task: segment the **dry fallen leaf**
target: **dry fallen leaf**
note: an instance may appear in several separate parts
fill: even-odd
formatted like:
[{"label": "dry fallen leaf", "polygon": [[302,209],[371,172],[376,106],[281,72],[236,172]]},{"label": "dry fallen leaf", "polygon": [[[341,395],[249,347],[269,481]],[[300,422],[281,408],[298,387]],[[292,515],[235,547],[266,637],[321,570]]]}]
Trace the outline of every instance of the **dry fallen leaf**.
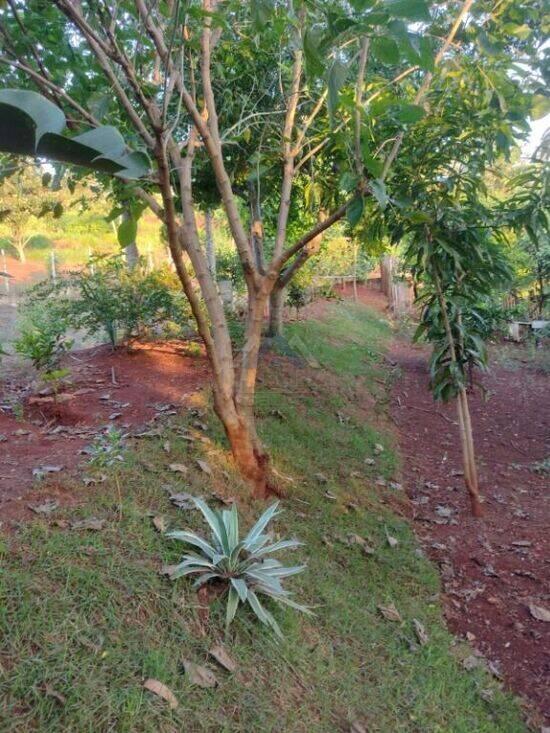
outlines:
[{"label": "dry fallen leaf", "polygon": [[367,729],[358,721],[353,721],[350,726],[350,729],[349,733],[367,733]]},{"label": "dry fallen leaf", "polygon": [[71,529],[76,530],[84,530],[99,531],[103,530],[106,523],[105,519],[90,518],[82,520],[74,521],[71,524]]},{"label": "dry fallen leaf", "polygon": [[58,502],[52,499],[49,499],[42,503],[37,505],[27,505],[33,512],[43,515],[48,515],[57,509],[59,505]]},{"label": "dry fallen leaf", "polygon": [[466,670],[470,671],[478,667],[485,666],[485,661],[481,656],[470,655],[462,660],[462,665]]},{"label": "dry fallen leaf", "polygon": [[187,474],[189,469],[188,468],[188,467],[183,464],[179,463],[172,463],[170,464],[169,465],[169,469],[174,472],[185,474]]},{"label": "dry fallen leaf", "polygon": [[227,651],[223,645],[219,644],[212,647],[209,651],[209,655],[215,659],[220,665],[230,672],[235,672],[237,668],[237,664],[229,655]]},{"label": "dry fallen leaf", "polygon": [[167,527],[167,523],[164,517],[160,516],[157,516],[153,517],[152,522],[155,528],[159,533],[163,533],[166,531]]},{"label": "dry fallen leaf", "polygon": [[170,707],[174,709],[178,707],[178,702],[175,696],[169,688],[161,682],[155,679],[149,678],[143,683],[143,687],[169,703]]},{"label": "dry fallen leaf", "polygon": [[413,619],[412,623],[413,623],[414,630],[420,645],[425,645],[428,643],[429,639],[428,635],[422,623],[416,619]]},{"label": "dry fallen leaf", "polygon": [[527,606],[532,617],[540,621],[546,622],[550,622],[550,610],[532,603]]},{"label": "dry fallen leaf", "polygon": [[45,696],[55,699],[58,704],[62,706],[66,704],[66,697],[61,693],[56,690],[49,684],[45,684],[43,688],[43,692]]},{"label": "dry fallen leaf", "polygon": [[212,470],[207,462],[197,458],[196,462],[198,466],[202,471],[208,475],[212,475]]},{"label": "dry fallen leaf", "polygon": [[195,509],[194,496],[186,492],[181,492],[179,493],[173,494],[170,496],[170,500],[176,507],[184,509]]},{"label": "dry fallen leaf", "polygon": [[397,539],[389,534],[386,528],[385,531],[386,536],[388,544],[391,548],[392,548],[396,547],[399,543]]},{"label": "dry fallen leaf", "polygon": [[171,445],[169,441],[165,441],[163,444],[163,449],[168,455],[171,451]]},{"label": "dry fallen leaf", "polygon": [[378,609],[385,619],[386,618],[388,620],[401,623],[402,619],[398,611],[392,602],[389,606],[378,605]]},{"label": "dry fallen leaf", "polygon": [[193,662],[184,659],[183,664],[186,674],[192,684],[205,688],[211,688],[216,686],[218,682],[214,674],[210,669],[201,666]]}]

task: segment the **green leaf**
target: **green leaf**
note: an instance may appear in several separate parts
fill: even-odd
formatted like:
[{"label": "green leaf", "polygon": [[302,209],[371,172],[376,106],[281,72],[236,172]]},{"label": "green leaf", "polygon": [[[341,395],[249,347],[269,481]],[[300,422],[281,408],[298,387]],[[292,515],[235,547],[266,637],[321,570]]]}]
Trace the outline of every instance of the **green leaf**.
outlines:
[{"label": "green leaf", "polygon": [[387,205],[389,199],[387,194],[385,185],[383,181],[379,179],[374,179],[369,182],[369,186],[381,209],[385,209]]},{"label": "green leaf", "polygon": [[320,52],[321,30],[317,28],[306,30],[303,37],[303,48],[308,76],[315,78],[322,75],[324,71],[324,61]]},{"label": "green leaf", "polygon": [[502,31],[506,34],[514,36],[522,40],[526,40],[531,35],[532,31],[530,27],[526,24],[505,23],[502,27]]},{"label": "green leaf", "polygon": [[328,73],[328,105],[329,115],[332,123],[334,114],[339,104],[339,93],[346,80],[348,72],[348,67],[339,60],[337,58],[332,64]]},{"label": "green leaf", "polygon": [[11,154],[43,157],[49,160],[72,164],[89,168],[125,178],[140,178],[147,174],[150,169],[150,164],[146,154],[139,152],[127,153],[124,139],[114,127],[105,126],[92,129],[72,138],[62,134],[65,128],[65,118],[61,110],[48,100],[36,93],[23,90],[2,90],[0,94],[0,150]]},{"label": "green leaf", "polygon": [[428,6],[425,0],[385,0],[384,5],[385,9],[394,17],[400,18],[404,18],[415,21],[430,21],[430,16]]},{"label": "green leaf", "polygon": [[60,134],[65,127],[65,118],[63,112],[54,104],[36,92],[16,89],[0,90],[0,141],[9,140],[13,143],[14,149],[7,151],[21,154],[34,154],[42,137],[47,133]]},{"label": "green leaf", "polygon": [[137,221],[132,218],[126,218],[119,226],[117,232],[118,241],[121,247],[126,247],[134,243],[137,235]]},{"label": "green leaf", "polygon": [[398,106],[396,112],[396,116],[401,123],[413,123],[417,122],[425,116],[425,110],[421,106],[413,104],[403,103]]},{"label": "green leaf", "polygon": [[271,2],[268,0],[251,0],[250,7],[252,18],[253,31],[256,33],[262,30],[269,21],[271,17],[273,7]]},{"label": "green leaf", "polygon": [[538,120],[546,116],[550,111],[550,97],[545,95],[539,94],[535,94],[532,98],[531,109],[531,113],[530,115],[532,120]]},{"label": "green leaf", "polygon": [[382,63],[393,65],[399,63],[399,50],[396,42],[392,39],[385,36],[377,36],[372,41],[371,47],[372,52],[376,59]]},{"label": "green leaf", "polygon": [[239,602],[239,595],[234,587],[230,587],[228,597],[226,612],[226,628],[229,627],[235,616]]},{"label": "green leaf", "polygon": [[358,182],[358,177],[354,174],[349,171],[345,171],[340,177],[339,186],[343,191],[350,192],[354,190]]},{"label": "green leaf", "polygon": [[363,161],[366,167],[369,172],[374,178],[378,178],[382,175],[384,164],[380,159],[376,158],[368,152],[366,152],[363,147]]},{"label": "green leaf", "polygon": [[351,227],[355,227],[360,220],[363,213],[364,205],[364,201],[362,196],[357,196],[349,203],[347,207],[346,212],[347,219]]}]

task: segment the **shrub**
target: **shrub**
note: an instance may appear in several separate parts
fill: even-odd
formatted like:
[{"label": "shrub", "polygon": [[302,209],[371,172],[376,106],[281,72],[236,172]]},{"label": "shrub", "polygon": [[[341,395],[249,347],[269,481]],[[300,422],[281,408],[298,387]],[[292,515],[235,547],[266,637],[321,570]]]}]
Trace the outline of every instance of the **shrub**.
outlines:
[{"label": "shrub", "polygon": [[68,326],[66,316],[60,303],[55,299],[54,294],[45,289],[41,289],[44,298],[34,299],[33,295],[23,307],[24,318],[19,337],[14,344],[16,352],[29,359],[38,370],[48,372],[55,370],[61,358],[72,346],[72,341],[65,336]]},{"label": "shrub", "polygon": [[264,531],[269,522],[277,513],[278,502],[269,507],[258,520],[243,540],[239,540],[239,523],[236,505],[231,510],[215,511],[210,509],[205,502],[199,499],[194,499],[197,508],[201,511],[211,530],[211,536],[209,541],[194,533],[187,531],[176,531],[166,534],[169,538],[178,540],[197,548],[196,552],[186,554],[170,574],[171,580],[188,575],[198,575],[194,586],[199,587],[212,581],[225,584],[228,592],[226,615],[226,628],[231,624],[240,603],[248,604],[261,622],[271,627],[278,636],[282,636],[279,626],[270,612],[263,606],[257,597],[261,594],[306,613],[312,613],[307,607],[298,604],[290,598],[290,593],[282,587],[282,579],[302,572],[305,566],[285,567],[277,560],[268,556],[280,550],[294,548],[302,544],[295,540],[284,540],[271,543],[272,537]]},{"label": "shrub", "polygon": [[114,348],[120,339],[143,338],[167,324],[177,324],[180,334],[190,315],[188,304],[173,274],[168,269],[146,272],[142,262],[130,271],[121,256],[96,258],[88,269],[73,275],[70,281],[77,294],[71,309],[71,319],[74,327],[83,329],[92,336],[104,330]]},{"label": "shrub", "polygon": [[124,433],[110,425],[105,432],[97,437],[91,445],[87,446],[86,451],[90,458],[90,464],[97,468],[107,468],[112,466],[119,462],[124,462],[124,453],[126,449]]},{"label": "shrub", "polygon": [[287,290],[287,301],[288,305],[297,309],[298,310],[307,304],[307,292],[306,288],[296,281],[291,281]]},{"label": "shrub", "polygon": [[97,257],[91,260],[88,268],[70,274],[57,282],[44,281],[30,290],[25,309],[41,307],[43,320],[55,321],[64,332],[68,329],[83,330],[92,337],[104,331],[114,349],[122,341],[149,336],[168,331],[170,336],[182,335],[190,316],[188,303],[173,273],[167,269],[146,272],[142,262],[132,270],[128,269],[122,257],[118,255],[113,257]]}]

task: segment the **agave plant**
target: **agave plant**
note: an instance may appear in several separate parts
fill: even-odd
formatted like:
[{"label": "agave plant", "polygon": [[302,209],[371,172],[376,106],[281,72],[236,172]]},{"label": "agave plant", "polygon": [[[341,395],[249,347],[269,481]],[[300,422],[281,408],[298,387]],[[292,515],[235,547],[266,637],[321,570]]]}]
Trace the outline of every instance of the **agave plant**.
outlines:
[{"label": "agave plant", "polygon": [[211,537],[209,541],[191,531],[174,531],[167,534],[169,538],[179,540],[196,548],[196,551],[184,555],[180,564],[173,568],[170,577],[174,579],[188,575],[198,575],[194,587],[200,587],[211,581],[221,581],[227,584],[228,594],[226,617],[226,629],[232,621],[240,603],[248,603],[259,620],[273,629],[278,636],[282,635],[279,626],[270,612],[261,603],[257,595],[262,594],[302,612],[311,613],[308,608],[297,603],[290,598],[290,593],[282,587],[282,579],[301,572],[306,566],[285,567],[277,560],[270,556],[277,551],[296,547],[302,544],[296,540],[283,540],[272,543],[270,535],[264,532],[268,524],[278,513],[278,502],[269,507],[262,515],[243,539],[239,540],[239,521],[236,506],[229,510],[217,511],[210,509],[203,500],[195,498],[194,502],[205,518],[211,531]]}]

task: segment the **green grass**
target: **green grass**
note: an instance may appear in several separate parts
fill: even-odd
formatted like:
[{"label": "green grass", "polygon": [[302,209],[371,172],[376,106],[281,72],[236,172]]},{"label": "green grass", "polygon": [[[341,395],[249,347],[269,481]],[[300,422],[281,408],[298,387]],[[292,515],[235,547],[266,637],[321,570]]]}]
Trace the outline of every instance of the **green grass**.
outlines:
[{"label": "green grass", "polygon": [[[316,607],[313,619],[286,609],[273,608],[286,637],[280,645],[247,613],[239,613],[226,643],[239,668],[234,675],[215,669],[221,685],[212,691],[191,687],[181,670],[183,658],[205,664],[209,647],[223,636],[223,601],[213,606],[209,623],[201,630],[195,596],[185,579],[172,583],[157,575],[161,564],[176,562],[183,546],[173,546],[153,529],[151,517],[162,513],[171,528],[203,527],[197,514],[171,508],[163,484],[200,494],[215,490],[227,496],[245,497],[245,489],[233,472],[216,421],[208,417],[210,442],[185,443],[176,431],[194,416],[173,421],[160,439],[144,439],[134,445],[125,462],[98,490],[80,489],[84,500],[79,508],[59,513],[59,517],[94,516],[108,519],[104,531],[86,534],[36,521],[3,540],[0,551],[0,730],[88,733],[205,731],[311,733],[347,732],[357,720],[371,733],[400,731],[472,733],[525,731],[518,706],[483,670],[464,671],[459,660],[472,652],[447,633],[442,618],[437,569],[422,556],[408,523],[392,511],[398,492],[375,485],[378,478],[397,478],[399,461],[382,412],[371,409],[383,402],[388,369],[382,353],[390,337],[389,326],[364,308],[332,306],[324,321],[294,324],[287,333],[293,350],[306,349],[302,356],[324,368],[310,369],[304,360],[276,358],[265,372],[258,400],[260,430],[288,489],[284,512],[274,525],[283,536],[297,536],[305,542],[296,559],[307,561],[308,570],[289,583],[299,600]],[[176,711],[141,688],[146,677],[158,678],[172,689],[180,704]],[[184,480],[166,469],[176,459],[191,467],[198,454],[210,462],[212,478],[193,468]],[[342,541],[350,532],[362,535],[376,549],[373,557]],[[394,602],[402,617],[402,624],[383,619],[376,607]],[[241,501],[239,506],[247,524],[262,510],[258,503]],[[429,644],[418,646],[411,621],[416,618],[427,628]],[[385,448],[373,467],[364,464],[378,442]],[[389,548],[386,532],[399,540],[397,547]],[[493,701],[485,702],[480,692],[494,690]],[[169,456],[160,447],[168,439],[172,445]],[[320,484],[316,474],[323,473],[328,483]]]}]

